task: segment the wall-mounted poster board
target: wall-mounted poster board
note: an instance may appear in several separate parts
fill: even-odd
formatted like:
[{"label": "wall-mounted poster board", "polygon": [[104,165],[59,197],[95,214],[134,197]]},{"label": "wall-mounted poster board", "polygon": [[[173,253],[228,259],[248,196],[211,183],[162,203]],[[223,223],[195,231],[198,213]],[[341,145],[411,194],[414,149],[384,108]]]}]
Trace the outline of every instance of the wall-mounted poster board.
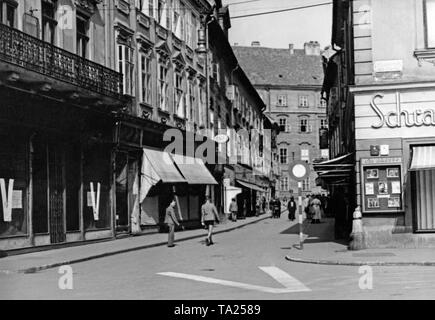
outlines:
[{"label": "wall-mounted poster board", "polygon": [[403,211],[402,168],[402,157],[375,157],[373,158],[365,158],[361,159],[361,188],[363,213],[388,213],[401,212]]}]

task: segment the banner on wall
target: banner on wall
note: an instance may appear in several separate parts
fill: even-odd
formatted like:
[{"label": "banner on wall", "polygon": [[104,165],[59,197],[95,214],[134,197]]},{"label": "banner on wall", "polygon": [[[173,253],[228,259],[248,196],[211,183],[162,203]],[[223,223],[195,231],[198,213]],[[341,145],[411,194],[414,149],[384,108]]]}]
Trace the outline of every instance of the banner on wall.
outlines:
[{"label": "banner on wall", "polygon": [[13,193],[14,179],[9,179],[8,186],[8,191],[6,191],[6,184],[5,179],[1,178],[0,181],[0,185],[2,201],[3,209],[3,218],[4,222],[11,222],[12,220],[13,197]]}]

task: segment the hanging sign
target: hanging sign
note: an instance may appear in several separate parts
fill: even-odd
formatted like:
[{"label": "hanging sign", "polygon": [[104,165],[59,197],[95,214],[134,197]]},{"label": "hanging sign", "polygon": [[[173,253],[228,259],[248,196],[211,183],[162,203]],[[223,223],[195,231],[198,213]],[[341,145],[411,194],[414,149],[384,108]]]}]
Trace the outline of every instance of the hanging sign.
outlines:
[{"label": "hanging sign", "polygon": [[97,190],[95,193],[94,188],[94,183],[92,182],[90,182],[90,191],[88,194],[88,207],[89,205],[89,201],[90,199],[91,204],[93,211],[94,220],[99,220],[99,214],[100,194],[100,183],[97,183]]},{"label": "hanging sign", "polygon": [[3,209],[3,218],[4,222],[11,222],[12,220],[12,206],[14,179],[9,179],[8,186],[8,190],[6,193],[6,184],[5,179],[1,178],[0,181],[0,185],[2,201]]}]

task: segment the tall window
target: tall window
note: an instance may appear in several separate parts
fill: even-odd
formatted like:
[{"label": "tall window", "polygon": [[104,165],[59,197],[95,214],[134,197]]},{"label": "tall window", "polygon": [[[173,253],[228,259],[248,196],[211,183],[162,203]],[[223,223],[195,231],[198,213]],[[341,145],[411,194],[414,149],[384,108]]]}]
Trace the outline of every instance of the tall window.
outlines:
[{"label": "tall window", "polygon": [[308,100],[308,96],[304,95],[300,95],[302,96],[299,96],[299,106],[302,107],[308,107],[309,105]]},{"label": "tall window", "polygon": [[150,56],[144,53],[140,53],[140,101],[146,103],[151,104],[151,61]]},{"label": "tall window", "polygon": [[310,191],[310,178],[308,177],[307,179],[303,180],[302,185],[302,190],[305,191]]},{"label": "tall window", "polygon": [[280,180],[280,190],[283,191],[288,191],[289,189],[289,181],[288,177],[282,177]]},{"label": "tall window", "polygon": [[167,78],[168,69],[165,63],[159,63],[158,68],[158,95],[159,109],[167,111],[168,108],[167,103],[167,93],[168,89]]},{"label": "tall window", "polygon": [[290,132],[290,126],[287,122],[287,119],[285,118],[281,118],[280,117],[279,122],[280,131],[285,132]]},{"label": "tall window", "polygon": [[148,16],[153,17],[153,8],[154,10],[153,1],[155,0],[136,0],[136,8],[140,9],[139,10],[139,11]]},{"label": "tall window", "polygon": [[165,0],[157,0],[157,7],[156,18],[158,23],[165,28],[171,27],[170,26],[168,23],[169,15],[167,14],[168,12],[167,4]]},{"label": "tall window", "polygon": [[425,0],[425,40],[426,48],[435,48],[435,0]]},{"label": "tall window", "polygon": [[282,164],[286,164],[288,163],[287,152],[287,148],[280,148],[280,154],[279,152],[280,159],[280,163]]},{"label": "tall window", "polygon": [[205,127],[206,126],[205,119],[206,110],[206,106],[205,101],[206,103],[206,87],[204,82],[203,81],[199,81],[198,86],[198,95],[199,99],[198,112],[198,124]]},{"label": "tall window", "polygon": [[197,25],[196,17],[193,13],[188,10],[187,11],[187,18],[186,43],[190,48],[194,48],[196,47],[196,43]]},{"label": "tall window", "polygon": [[186,109],[186,117],[192,122],[195,118],[196,120],[195,112],[196,108],[195,103],[195,91],[194,80],[190,78],[187,82],[187,90]]},{"label": "tall window", "polygon": [[123,93],[131,95],[132,93],[132,87],[133,65],[133,52],[132,48],[124,44],[118,44],[118,72],[123,73]]},{"label": "tall window", "polygon": [[280,106],[287,106],[287,96],[285,95],[278,95],[277,100],[277,105]]},{"label": "tall window", "polygon": [[180,117],[184,118],[185,116],[185,109],[184,111],[185,103],[185,97],[183,89],[183,76],[182,72],[174,72],[174,109],[177,115]]},{"label": "tall window", "polygon": [[320,129],[328,129],[328,120],[326,119],[320,119]]},{"label": "tall window", "polygon": [[45,41],[50,43],[54,45],[55,43],[55,30],[57,25],[57,21],[55,19],[55,4],[54,2],[50,2],[42,1],[42,39]]},{"label": "tall window", "polygon": [[77,55],[82,56],[80,57],[86,58],[88,54],[88,45],[89,39],[88,34],[89,24],[89,20],[85,17],[78,14],[77,17],[76,22],[77,26],[76,39],[76,51]]},{"label": "tall window", "polygon": [[10,1],[0,0],[0,22],[12,28],[16,26],[16,15],[17,3],[14,1]]},{"label": "tall window", "polygon": [[309,149],[301,149],[301,160],[304,161],[308,161],[310,160],[309,155]]},{"label": "tall window", "polygon": [[308,118],[303,117],[305,118],[299,118],[299,132],[303,133],[307,133],[311,132],[311,126],[309,124]]}]

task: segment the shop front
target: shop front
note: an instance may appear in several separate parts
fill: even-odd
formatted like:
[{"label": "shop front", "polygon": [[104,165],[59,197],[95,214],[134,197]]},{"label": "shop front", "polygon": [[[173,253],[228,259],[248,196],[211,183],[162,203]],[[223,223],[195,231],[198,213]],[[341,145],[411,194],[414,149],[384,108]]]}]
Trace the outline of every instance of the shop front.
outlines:
[{"label": "shop front", "polygon": [[381,90],[358,90],[354,92],[355,106],[356,166],[357,203],[362,210],[364,226],[367,232],[367,247],[392,246],[431,246],[435,244],[435,105],[435,91],[430,88],[419,87],[415,85],[405,85],[399,89],[386,87]]},{"label": "shop front", "polygon": [[112,133],[111,120],[108,116],[79,109],[67,104],[61,104],[39,96],[33,96],[22,93],[18,94],[12,89],[1,88],[2,102],[0,136],[0,194],[1,198],[0,215],[0,249],[7,250],[113,237],[113,231],[111,198],[112,184],[111,172],[112,148]]}]

